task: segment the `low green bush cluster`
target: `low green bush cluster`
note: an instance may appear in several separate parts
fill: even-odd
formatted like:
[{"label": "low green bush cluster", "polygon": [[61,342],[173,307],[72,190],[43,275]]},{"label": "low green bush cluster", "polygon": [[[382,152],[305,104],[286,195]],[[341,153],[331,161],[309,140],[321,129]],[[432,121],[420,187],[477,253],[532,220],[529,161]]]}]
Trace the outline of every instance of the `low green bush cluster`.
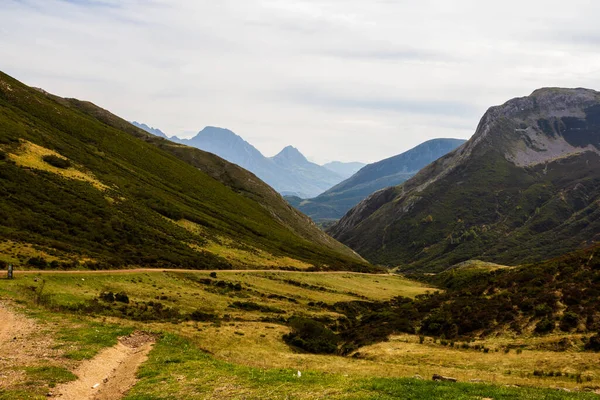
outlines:
[{"label": "low green bush cluster", "polygon": [[237,301],[229,305],[230,308],[233,308],[248,311],[257,311],[269,313],[283,314],[285,311],[277,308],[260,304],[250,301],[243,302]]},{"label": "low green bush cluster", "polygon": [[591,351],[600,352],[600,333],[590,338],[585,346],[585,349]]},{"label": "low green bush cluster", "polygon": [[290,333],[283,336],[283,340],[289,345],[314,354],[333,354],[338,352],[339,337],[332,331],[323,324],[314,320],[302,317],[294,317],[290,319],[289,324],[292,329]]},{"label": "low green bush cluster", "polygon": [[47,155],[42,157],[43,161],[55,167],[63,169],[67,169],[71,167],[71,162],[67,159],[62,158],[54,155]]},{"label": "low green bush cluster", "polygon": [[108,291],[110,292],[104,292],[100,293],[99,298],[104,301],[110,303],[118,302],[122,303],[129,304],[130,301],[128,296],[125,292],[121,292],[114,294],[115,293]]}]

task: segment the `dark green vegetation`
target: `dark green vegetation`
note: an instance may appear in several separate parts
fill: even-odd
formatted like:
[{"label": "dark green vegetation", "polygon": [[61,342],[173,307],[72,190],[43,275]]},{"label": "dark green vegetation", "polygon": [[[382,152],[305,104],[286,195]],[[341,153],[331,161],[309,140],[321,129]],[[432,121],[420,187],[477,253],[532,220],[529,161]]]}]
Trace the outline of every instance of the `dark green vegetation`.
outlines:
[{"label": "dark green vegetation", "polygon": [[[534,92],[530,97],[512,100],[502,106],[490,109],[483,118],[474,137],[464,146],[428,166],[403,185],[381,191],[358,205],[328,231],[335,237],[351,247],[372,262],[400,266],[405,271],[442,271],[455,264],[473,259],[511,265],[543,260],[595,243],[600,232],[600,148],[596,141],[600,129],[600,94],[587,90],[546,89]],[[574,117],[554,118],[559,109]]]},{"label": "dark green vegetation", "polygon": [[53,155],[42,156],[42,160],[47,163],[55,167],[63,169],[66,169],[72,166],[69,160],[61,158],[57,156]]},{"label": "dark green vegetation", "polygon": [[[15,243],[36,245],[60,260],[62,267],[78,267],[78,260],[87,259],[86,266],[92,268],[123,267],[133,265],[203,269],[226,269],[232,267],[225,258],[201,249],[208,242],[228,237],[244,250],[260,249],[276,256],[286,256],[307,262],[319,268],[362,269],[367,265],[356,255],[324,234],[305,217],[286,204],[280,196],[253,175],[213,155],[154,137],[90,103],[56,97],[28,87],[0,73],[0,150],[6,155],[0,162],[0,236]],[[180,220],[192,221],[199,232],[191,232],[176,224]],[[56,165],[58,159],[64,159],[71,164]]]},{"label": "dark green vegetation", "polygon": [[[433,277],[425,275],[413,277],[429,280],[442,287],[445,291],[419,295],[413,300],[401,297],[385,302],[367,302],[357,301],[334,304],[333,309],[346,315],[348,319],[339,330],[340,339],[344,341],[341,352],[346,354],[363,345],[384,340],[392,333],[414,333],[451,340],[465,340],[477,336],[489,336],[496,333],[512,332],[520,334],[526,331],[542,335],[553,332],[592,333],[585,346],[590,351],[600,351],[598,336],[600,332],[600,244],[586,250],[580,251],[542,263],[528,265],[517,268],[503,268],[491,270],[462,268],[452,269]],[[574,344],[567,342],[557,344],[557,348],[567,349]]]},{"label": "dark green vegetation", "polygon": [[340,218],[353,207],[373,193],[384,188],[399,185],[415,175],[419,170],[463,144],[466,140],[452,139],[433,139],[401,154],[366,166],[361,169],[351,177],[316,197],[312,199],[305,200],[291,196],[286,198],[292,205],[316,221],[321,222],[329,220],[336,220]]},{"label": "dark green vegetation", "polygon": [[283,336],[283,340],[288,344],[311,353],[320,354],[332,354],[337,352],[339,339],[334,332],[329,329],[322,323],[306,318],[298,317],[290,318],[289,325],[291,328],[291,332]]}]

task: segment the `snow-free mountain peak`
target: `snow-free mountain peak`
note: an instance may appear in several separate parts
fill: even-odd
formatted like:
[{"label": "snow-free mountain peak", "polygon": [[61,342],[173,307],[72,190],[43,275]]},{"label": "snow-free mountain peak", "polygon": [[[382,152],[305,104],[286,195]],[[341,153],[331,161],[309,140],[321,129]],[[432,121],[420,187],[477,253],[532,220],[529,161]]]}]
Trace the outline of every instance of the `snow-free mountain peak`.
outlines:
[{"label": "snow-free mountain peak", "polygon": [[296,148],[290,145],[283,149],[276,155],[272,159],[276,161],[282,161],[288,163],[292,165],[297,164],[301,164],[310,163],[302,153]]}]

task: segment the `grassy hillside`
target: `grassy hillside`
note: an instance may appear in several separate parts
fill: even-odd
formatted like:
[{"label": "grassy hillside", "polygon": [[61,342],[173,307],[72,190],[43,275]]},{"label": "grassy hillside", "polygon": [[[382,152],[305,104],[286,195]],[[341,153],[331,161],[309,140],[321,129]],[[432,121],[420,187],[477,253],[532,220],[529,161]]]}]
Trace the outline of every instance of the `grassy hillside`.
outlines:
[{"label": "grassy hillside", "polygon": [[[0,299],[16,310],[19,302],[36,324],[29,337],[18,338],[36,343],[43,338],[45,345],[39,349],[39,358],[12,358],[10,381],[0,392],[0,398],[44,398],[54,384],[74,379],[70,371],[84,360],[92,358],[102,349],[114,345],[118,337],[136,330],[150,331],[157,336],[157,343],[139,372],[139,381],[127,395],[126,399],[201,399],[205,398],[340,399],[479,399],[483,398],[506,399],[593,399],[595,395],[582,390],[596,390],[600,376],[600,354],[582,351],[582,334],[523,335],[516,339],[509,335],[489,338],[456,340],[454,344],[429,337],[422,340],[415,334],[394,334],[387,341],[359,348],[349,357],[309,354],[286,344],[282,337],[290,332],[289,319],[299,315],[323,322],[335,329],[343,329],[352,311],[367,303],[387,302],[398,296],[414,297],[433,291],[430,287],[391,275],[359,275],[346,273],[248,272],[240,273],[220,271],[212,278],[208,272],[134,272],[104,273],[98,271],[79,273],[18,274],[14,281],[0,280]],[[431,382],[431,376],[436,373],[458,378],[458,384]],[[568,351],[560,351],[555,344],[566,339],[572,343]],[[127,295],[127,302],[110,299],[109,293]],[[44,371],[53,371],[52,375],[43,380]],[[412,379],[417,374],[427,380]],[[573,392],[550,388],[567,388]]]},{"label": "grassy hillside", "polygon": [[[46,261],[55,261],[52,267],[72,268],[83,262],[91,268],[122,267],[132,265],[195,268],[227,268],[243,266],[250,255],[265,254],[280,261],[277,266],[285,268],[288,258],[319,267],[343,269],[362,268],[366,266],[359,257],[323,235],[311,239],[311,232],[319,231],[275,196],[258,180],[242,183],[248,174],[204,153],[184,150],[176,157],[178,146],[165,143],[160,146],[142,140],[145,134],[130,125],[120,126],[121,122],[108,123],[112,116],[103,112],[104,120],[93,114],[99,110],[88,103],[58,99],[28,87],[2,73],[0,82],[0,231],[7,251],[0,256],[5,260],[25,264],[33,248]],[[244,255],[234,263],[213,249],[235,249]],[[228,187],[197,167],[204,159],[210,160],[204,168],[213,176],[220,175]],[[46,266],[44,262],[34,258],[33,266]],[[194,162],[185,162],[186,157],[192,158]],[[260,261],[247,264],[256,267]]]}]

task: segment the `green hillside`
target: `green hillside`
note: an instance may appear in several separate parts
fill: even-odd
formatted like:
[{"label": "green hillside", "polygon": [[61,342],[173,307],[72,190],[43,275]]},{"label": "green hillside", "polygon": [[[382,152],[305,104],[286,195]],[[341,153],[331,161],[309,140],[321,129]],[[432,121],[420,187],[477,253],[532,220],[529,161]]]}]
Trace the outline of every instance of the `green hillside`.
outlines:
[{"label": "green hillside", "polygon": [[154,144],[147,134],[89,103],[60,99],[24,85],[4,74],[0,74],[0,234],[3,240],[0,244],[0,260],[43,267],[53,260],[52,267],[74,267],[81,263],[93,268],[119,267],[142,265],[157,267],[207,268],[258,267],[266,259],[265,266],[306,268],[311,266],[339,269],[362,269],[366,264],[356,254],[323,235],[319,236],[317,227],[290,207],[266,185],[252,175],[216,157],[159,139]]}]

